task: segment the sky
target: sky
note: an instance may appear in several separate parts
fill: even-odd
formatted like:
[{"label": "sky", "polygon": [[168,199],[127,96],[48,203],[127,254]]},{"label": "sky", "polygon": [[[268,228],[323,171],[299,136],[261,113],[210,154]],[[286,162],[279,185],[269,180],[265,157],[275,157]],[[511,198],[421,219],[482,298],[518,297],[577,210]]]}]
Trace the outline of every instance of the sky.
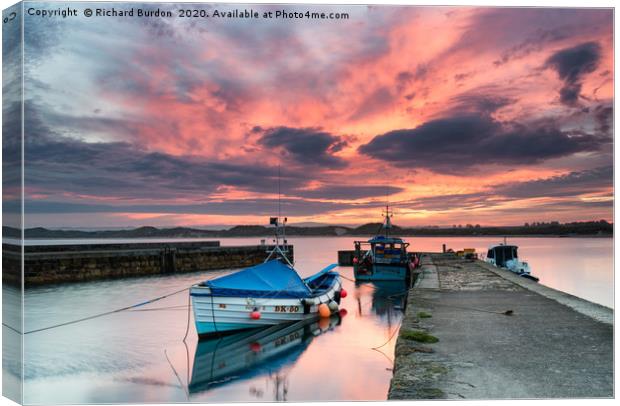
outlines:
[{"label": "sky", "polygon": [[[291,223],[361,224],[381,221],[381,210],[388,200],[394,211],[394,223],[403,226],[471,224],[516,226],[527,222],[613,220],[613,10],[609,9],[347,6],[285,6],[288,11],[348,12],[348,19],[332,20],[132,18],[86,18],[79,3],[80,16],[66,19],[25,16],[24,58],[25,226],[54,227],[214,226],[264,223],[280,209]],[[176,5],[115,5],[116,10],[132,8],[178,10]],[[4,116],[15,117],[19,102],[4,103]],[[195,5],[208,12],[230,10],[231,6]],[[281,10],[284,6],[254,6],[257,12]],[[55,9],[54,5],[34,4],[38,8]],[[15,51],[5,48],[5,61]],[[7,119],[5,128],[18,125]]]}]

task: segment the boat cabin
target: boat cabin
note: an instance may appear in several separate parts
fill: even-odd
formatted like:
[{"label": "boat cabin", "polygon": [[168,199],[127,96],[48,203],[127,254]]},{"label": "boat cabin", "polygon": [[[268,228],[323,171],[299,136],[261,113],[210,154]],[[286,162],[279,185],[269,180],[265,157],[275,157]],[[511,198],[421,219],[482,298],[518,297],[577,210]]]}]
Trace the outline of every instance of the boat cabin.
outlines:
[{"label": "boat cabin", "polygon": [[506,262],[513,259],[517,259],[518,257],[517,251],[519,247],[512,245],[505,245],[501,244],[499,245],[490,247],[487,253],[487,259],[493,259],[496,266],[503,267],[507,267]]}]

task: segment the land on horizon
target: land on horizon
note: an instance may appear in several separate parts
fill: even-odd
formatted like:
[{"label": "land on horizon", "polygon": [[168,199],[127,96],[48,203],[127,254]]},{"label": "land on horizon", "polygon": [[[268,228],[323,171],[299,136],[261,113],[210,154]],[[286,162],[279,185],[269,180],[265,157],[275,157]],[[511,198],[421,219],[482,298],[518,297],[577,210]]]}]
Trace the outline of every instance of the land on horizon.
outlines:
[{"label": "land on horizon", "polygon": [[[518,226],[482,226],[477,224],[455,225],[451,227],[432,226],[420,227],[401,227],[393,224],[389,234],[397,236],[494,236],[498,235],[513,236],[529,235],[534,236],[613,236],[613,224],[603,220],[597,221],[561,223],[555,221],[526,224]],[[25,239],[31,239],[128,238],[203,238],[232,237],[250,237],[271,236],[273,232],[273,227],[259,225],[239,225],[228,229],[216,230],[186,227],[161,228],[145,226],[132,229],[106,230],[95,230],[87,231],[72,229],[50,229],[39,227],[25,229]],[[336,226],[331,225],[317,226],[287,226],[287,236],[344,236],[373,235],[383,233],[382,223],[368,223],[358,227]],[[3,226],[3,236],[10,238],[20,238],[20,229]]]}]

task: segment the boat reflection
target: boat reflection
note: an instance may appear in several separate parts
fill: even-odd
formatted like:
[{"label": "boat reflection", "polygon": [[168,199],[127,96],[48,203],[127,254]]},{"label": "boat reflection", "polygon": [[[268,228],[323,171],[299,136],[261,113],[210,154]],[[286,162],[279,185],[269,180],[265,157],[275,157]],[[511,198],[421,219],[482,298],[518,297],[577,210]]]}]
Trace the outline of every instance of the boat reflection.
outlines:
[{"label": "boat reflection", "polygon": [[362,316],[364,305],[363,307],[361,298],[368,296],[370,292],[372,297],[371,308],[372,313],[382,317],[387,317],[389,320],[395,316],[400,316],[404,311],[406,305],[407,291],[407,284],[402,281],[374,281],[370,283],[366,282],[356,282],[354,292],[357,302],[357,311],[359,316]]},{"label": "boat reflection", "polygon": [[391,316],[398,312],[399,314],[403,313],[406,305],[407,291],[407,284],[402,281],[374,281],[373,284],[375,288],[373,295],[372,309],[378,316]]},{"label": "boat reflection", "polygon": [[279,372],[283,367],[293,364],[306,349],[314,337],[333,329],[341,323],[341,317],[336,314],[328,318],[311,321],[305,320],[286,325],[279,325],[258,329],[253,329],[222,337],[199,341],[197,345],[189,388],[190,393],[202,392],[238,379],[248,379],[263,375],[268,377],[277,376],[282,379]]}]

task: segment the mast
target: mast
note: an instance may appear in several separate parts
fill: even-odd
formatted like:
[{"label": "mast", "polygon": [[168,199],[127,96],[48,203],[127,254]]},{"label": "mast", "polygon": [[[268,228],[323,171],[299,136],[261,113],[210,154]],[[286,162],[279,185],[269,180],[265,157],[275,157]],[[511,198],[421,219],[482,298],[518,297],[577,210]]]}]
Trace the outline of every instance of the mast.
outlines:
[{"label": "mast", "polygon": [[389,204],[386,204],[386,207],[384,213],[384,220],[385,236],[389,238],[389,231],[392,227],[391,220],[392,215],[393,217],[393,213],[389,208]]},{"label": "mast", "polygon": [[274,255],[281,258],[289,265],[293,268],[293,263],[287,258],[288,246],[285,233],[285,228],[287,221],[287,217],[284,217],[284,221],[281,221],[281,210],[280,165],[278,165],[278,217],[270,217],[270,225],[275,225],[274,236],[274,246],[272,249],[267,251],[269,255],[267,257],[264,262],[269,261]]}]

